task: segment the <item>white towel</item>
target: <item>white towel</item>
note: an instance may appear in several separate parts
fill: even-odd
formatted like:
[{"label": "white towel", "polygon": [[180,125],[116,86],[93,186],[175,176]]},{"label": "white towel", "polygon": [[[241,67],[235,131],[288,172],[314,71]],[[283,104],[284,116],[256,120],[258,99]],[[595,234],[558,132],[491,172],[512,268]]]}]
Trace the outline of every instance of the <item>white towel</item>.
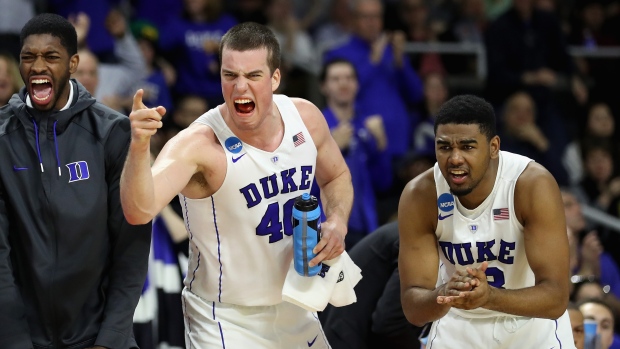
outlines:
[{"label": "white towel", "polygon": [[323,261],[322,270],[317,275],[310,277],[305,277],[298,274],[295,270],[292,262],[290,266],[285,280],[282,294],[283,300],[296,305],[313,312],[323,311],[327,305],[329,303],[337,307],[345,306],[353,303],[357,300],[354,289],[355,285],[362,279],[361,270],[351,259],[349,255],[345,252],[339,256],[331,260]]}]

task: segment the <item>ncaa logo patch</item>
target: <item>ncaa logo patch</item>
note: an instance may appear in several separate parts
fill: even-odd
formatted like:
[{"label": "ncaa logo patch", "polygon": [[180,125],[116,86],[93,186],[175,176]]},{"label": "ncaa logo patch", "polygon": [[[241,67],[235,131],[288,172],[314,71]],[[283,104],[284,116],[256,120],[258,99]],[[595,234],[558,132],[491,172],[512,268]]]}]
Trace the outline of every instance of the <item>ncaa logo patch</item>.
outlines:
[{"label": "ncaa logo patch", "polygon": [[86,161],[80,161],[71,163],[65,165],[69,170],[69,183],[82,180],[85,180],[89,178],[89,173],[88,166]]},{"label": "ncaa logo patch", "polygon": [[236,137],[229,137],[225,142],[225,147],[231,152],[235,154],[239,153],[242,149],[243,146],[241,140]]},{"label": "ncaa logo patch", "polygon": [[455,204],[453,195],[449,193],[444,193],[439,196],[437,201],[438,207],[441,211],[445,212],[449,212],[453,210]]}]

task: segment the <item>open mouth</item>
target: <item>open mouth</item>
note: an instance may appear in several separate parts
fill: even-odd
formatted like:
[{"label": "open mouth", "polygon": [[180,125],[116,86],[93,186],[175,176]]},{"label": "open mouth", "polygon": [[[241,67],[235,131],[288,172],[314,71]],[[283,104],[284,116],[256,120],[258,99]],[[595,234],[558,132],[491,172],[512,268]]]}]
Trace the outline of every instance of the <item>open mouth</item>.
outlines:
[{"label": "open mouth", "polygon": [[255,108],[255,104],[252,100],[248,99],[238,99],[234,101],[235,110],[240,114],[248,114],[252,112]]},{"label": "open mouth", "polygon": [[51,79],[44,77],[40,77],[36,78],[32,78],[30,81],[32,94],[32,98],[33,102],[43,105],[48,103],[51,99],[53,91]]},{"label": "open mouth", "polygon": [[468,174],[466,171],[462,170],[452,170],[448,172],[452,180],[455,184],[462,184],[465,180],[467,178]]}]

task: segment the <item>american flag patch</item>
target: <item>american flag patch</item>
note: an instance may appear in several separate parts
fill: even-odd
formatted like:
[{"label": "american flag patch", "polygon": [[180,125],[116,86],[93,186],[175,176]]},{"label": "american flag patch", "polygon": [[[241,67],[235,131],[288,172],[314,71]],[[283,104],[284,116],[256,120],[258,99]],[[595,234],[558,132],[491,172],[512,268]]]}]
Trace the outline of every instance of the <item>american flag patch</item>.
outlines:
[{"label": "american flag patch", "polygon": [[496,220],[505,220],[509,219],[509,212],[508,208],[502,208],[498,209],[493,209],[493,219]]},{"label": "american flag patch", "polygon": [[298,133],[292,137],[295,147],[299,146],[300,145],[305,142],[304,135],[303,137],[303,132],[300,132]]}]

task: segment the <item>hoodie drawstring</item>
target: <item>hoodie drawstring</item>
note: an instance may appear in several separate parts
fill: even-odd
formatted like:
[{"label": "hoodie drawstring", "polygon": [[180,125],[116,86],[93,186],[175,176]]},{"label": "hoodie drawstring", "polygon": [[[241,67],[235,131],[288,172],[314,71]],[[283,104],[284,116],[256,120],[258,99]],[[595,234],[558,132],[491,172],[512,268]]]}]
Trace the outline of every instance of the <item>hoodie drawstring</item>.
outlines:
[{"label": "hoodie drawstring", "polygon": [[61,170],[59,156],[57,138],[56,129],[56,125],[58,121],[56,119],[53,125],[53,131],[55,150],[55,154],[57,162],[58,172],[60,178],[61,176]]},{"label": "hoodie drawstring", "polygon": [[31,119],[33,123],[35,131],[36,144],[38,159],[40,163],[41,172],[43,173],[44,171],[40,150],[39,141],[39,132],[38,127],[35,120],[33,119]]},{"label": "hoodie drawstring", "polygon": [[[34,126],[35,132],[36,145],[38,158],[40,165],[41,171],[43,174],[44,170],[41,154],[39,142],[39,130],[38,126],[36,122],[33,117],[32,121]],[[61,170],[59,156],[57,138],[56,129],[56,125],[59,120],[55,120],[53,127],[53,131],[55,150],[55,155],[57,163],[59,178],[61,175]]]}]

